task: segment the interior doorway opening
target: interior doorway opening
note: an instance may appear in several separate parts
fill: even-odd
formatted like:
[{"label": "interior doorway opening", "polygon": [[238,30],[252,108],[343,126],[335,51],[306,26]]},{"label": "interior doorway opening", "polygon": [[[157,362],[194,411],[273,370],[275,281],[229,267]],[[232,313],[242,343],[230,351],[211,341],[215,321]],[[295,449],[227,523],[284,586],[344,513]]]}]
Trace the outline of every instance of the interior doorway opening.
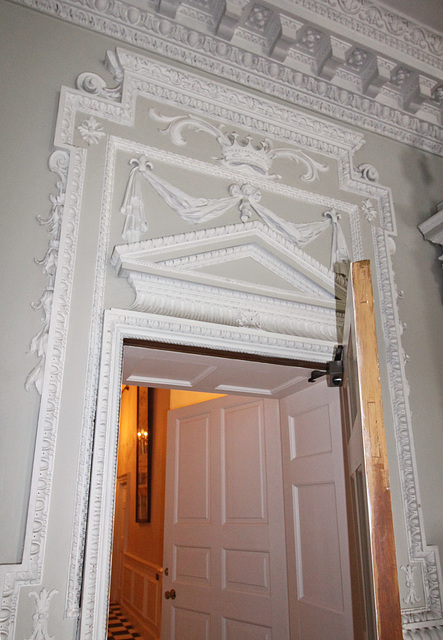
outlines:
[{"label": "interior doorway opening", "polygon": [[[252,407],[266,400],[272,404],[278,420],[278,447],[280,458],[280,469],[276,468],[274,459],[272,475],[280,475],[282,484],[286,484],[284,502],[281,494],[281,528],[284,550],[289,542],[290,552],[284,555],[284,572],[288,571],[290,598],[287,581],[285,586],[287,602],[291,611],[291,622],[287,632],[290,639],[305,638],[308,631],[294,621],[294,616],[302,615],[305,626],[318,619],[318,609],[323,597],[327,611],[329,637],[340,609],[349,617],[350,612],[346,599],[350,601],[349,584],[343,586],[343,571],[350,571],[336,562],[337,557],[346,562],[347,551],[346,528],[346,513],[330,518],[331,495],[335,504],[337,498],[336,478],[322,476],[317,484],[314,478],[298,478],[298,487],[295,492],[291,477],[291,467],[298,466],[294,473],[306,473],[299,468],[313,455],[325,460],[331,447],[330,425],[323,429],[324,415],[310,428],[309,410],[318,417],[330,401],[323,397],[328,390],[322,381],[312,385],[307,382],[312,368],[322,368],[316,363],[307,367],[294,366],[293,361],[287,362],[270,358],[256,359],[227,357],[220,353],[186,353],[182,351],[152,349],[133,343],[124,345],[123,372],[123,395],[129,396],[136,384],[155,389],[154,422],[166,419],[165,413],[171,408],[171,402],[166,402],[166,396],[188,391],[213,394],[211,398],[228,395],[228,404],[233,397],[237,413],[246,406]],[[197,617],[194,605],[183,614],[183,606],[170,607],[172,602],[165,600],[165,593],[172,591],[164,586],[165,579],[172,578],[163,576],[163,558],[167,553],[158,542],[154,544],[157,555],[155,561],[137,558],[138,552],[126,551],[125,559],[118,560],[114,542],[113,574],[119,570],[125,588],[130,594],[130,613],[138,617],[138,624],[141,616],[149,619],[143,631],[145,637],[169,639],[154,630],[155,624],[159,630],[159,614],[164,604],[169,607],[168,614],[172,619],[169,626],[176,624],[190,626],[198,638],[205,638],[205,629],[212,625]],[[219,551],[227,560],[224,577],[224,592],[231,590],[236,598],[245,587],[241,581],[230,585],[226,577],[226,567],[233,567],[234,558],[245,566],[252,566],[257,575],[258,567],[267,566],[263,549],[260,558],[250,550],[225,548]],[[254,638],[266,638],[266,624],[253,624],[252,619],[243,621],[222,615],[225,632],[236,635],[248,632]],[[191,550],[182,551],[183,545],[179,545],[182,555],[181,562],[194,567],[202,566],[202,559],[195,550],[199,547],[194,540],[190,546]],[[136,491],[136,475],[124,473],[118,473],[117,486],[134,495]],[[151,523],[139,523],[139,528],[158,532],[161,509],[157,503],[153,507]],[[314,528],[300,521],[300,515],[317,502],[317,514],[311,518]],[[324,574],[328,571],[341,574],[339,589],[333,588]],[[351,638],[352,621],[350,617],[345,632],[338,622],[337,639]],[[156,483],[162,492],[162,480],[157,479],[163,463],[154,462],[153,469],[157,476],[152,478],[152,488]],[[322,550],[313,542],[319,526],[323,527],[323,541]],[[121,518],[116,511],[115,534],[124,541],[121,531]],[[193,568],[184,583],[203,579]],[[338,405],[338,390],[328,389],[336,395],[337,404],[333,409],[327,408],[326,413],[336,413]],[[166,449],[163,443],[156,452],[166,460]],[[283,448],[280,439],[280,421],[282,410],[285,416],[282,426]],[[295,410],[287,404],[292,397],[297,398]],[[341,451],[340,424],[335,437]],[[321,571],[323,575],[326,592],[317,578]],[[197,414],[201,413],[204,396],[200,396]],[[310,396],[311,407],[306,407],[303,395]],[[339,473],[344,488],[343,460]],[[177,586],[177,570],[173,569],[174,586]],[[180,584],[180,598],[183,603],[183,584]],[[113,582],[111,589],[111,600],[116,592]],[[316,629],[310,637],[322,637]],[[163,495],[172,489],[163,485]],[[172,541],[177,558],[177,543]],[[116,505],[123,501],[117,494]],[[329,545],[330,558],[324,552]],[[176,409],[177,402],[173,401],[172,412]],[[129,442],[119,444],[129,449]],[[319,463],[310,458],[311,466]],[[307,575],[310,562],[312,575]],[[300,450],[300,456],[295,453],[295,447]],[[135,516],[127,511],[133,522]],[[252,467],[247,473],[255,474]],[[266,456],[272,453],[263,450]],[[335,600],[336,593],[342,594]],[[342,508],[345,504],[344,492]],[[328,525],[332,533],[328,535]],[[326,443],[320,444],[325,437]]]}]

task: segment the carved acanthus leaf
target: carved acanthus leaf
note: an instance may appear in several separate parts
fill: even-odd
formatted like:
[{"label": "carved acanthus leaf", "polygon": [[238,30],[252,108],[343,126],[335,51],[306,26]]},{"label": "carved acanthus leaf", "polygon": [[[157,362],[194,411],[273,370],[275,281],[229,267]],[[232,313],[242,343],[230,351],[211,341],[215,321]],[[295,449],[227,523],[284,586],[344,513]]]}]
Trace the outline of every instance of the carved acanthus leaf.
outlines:
[{"label": "carved acanthus leaf", "polygon": [[417,596],[415,587],[414,578],[414,572],[415,566],[410,564],[400,566],[400,569],[404,572],[405,576],[405,580],[407,591],[407,596],[402,600],[408,605],[413,605],[420,601],[420,598]]},{"label": "carved acanthus leaf", "polygon": [[52,597],[59,592],[55,589],[49,591],[44,588],[38,593],[34,591],[29,593],[28,596],[35,598],[35,612],[32,617],[33,621],[33,632],[28,640],[54,640],[54,636],[50,636],[48,632],[49,605]]},{"label": "carved acanthus leaf", "polygon": [[90,118],[83,121],[77,128],[83,140],[89,145],[93,144],[97,144],[105,135],[102,125],[92,116]]},{"label": "carved acanthus leaf", "polygon": [[373,205],[371,200],[369,199],[365,199],[362,203],[360,208],[361,212],[365,218],[368,222],[372,222],[376,219],[377,215],[377,212]]}]

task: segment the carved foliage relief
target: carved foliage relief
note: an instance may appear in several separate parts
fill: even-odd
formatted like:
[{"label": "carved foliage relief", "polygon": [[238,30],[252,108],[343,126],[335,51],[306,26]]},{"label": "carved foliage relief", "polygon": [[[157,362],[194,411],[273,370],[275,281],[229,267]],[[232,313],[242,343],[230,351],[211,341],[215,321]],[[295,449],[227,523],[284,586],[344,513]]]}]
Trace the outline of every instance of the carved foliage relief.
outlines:
[{"label": "carved foliage relief", "polygon": [[[97,251],[91,276],[93,297],[81,432],[81,444],[65,613],[73,618],[79,614],[80,592],[83,587],[82,633],[85,639],[92,636],[97,617],[96,609],[106,597],[107,575],[103,534],[112,520],[112,508],[103,506],[103,474],[93,474],[89,485],[94,427],[94,410],[100,377],[110,369],[115,354],[105,348],[100,366],[104,309],[121,304],[118,296],[112,298],[118,276],[126,278],[136,294],[132,314],[161,325],[165,316],[216,325],[228,325],[244,337],[250,330],[258,344],[267,342],[271,334],[296,345],[298,356],[326,361],[340,338],[348,261],[375,256],[379,290],[385,313],[385,339],[388,343],[388,366],[398,441],[400,475],[404,478],[403,495],[409,559],[401,573],[404,585],[405,625],[435,620],[441,612],[438,560],[432,548],[427,547],[417,514],[417,490],[409,467],[415,463],[407,453],[411,448],[407,386],[404,373],[390,251],[396,232],[390,190],[380,184],[376,169],[364,163],[356,166],[354,156],[365,140],[357,133],[264,99],[126,51],[109,52],[107,65],[112,71],[117,85],[110,89],[100,77],[82,73],[75,89],[62,89],[55,144],[71,154],[71,167],[60,175],[59,195],[54,197],[49,225],[52,239],[77,238],[78,222],[73,214],[82,204],[83,182],[75,175],[76,150],[86,155],[95,172],[84,176],[86,192],[89,182],[102,185],[99,210],[88,209],[97,233]],[[43,265],[50,281],[41,301],[45,330],[34,342],[42,364],[27,379],[40,390],[45,387],[44,368],[56,364],[61,377],[64,365],[63,350],[53,348],[57,339],[65,346],[74,265],[66,258],[74,255],[66,241],[54,245]],[[13,612],[20,584],[32,583],[39,571],[8,576],[8,593],[3,597],[4,610]],[[99,415],[96,434],[99,464],[107,464],[106,428],[117,408],[106,408]],[[43,396],[43,423],[53,439],[57,430],[57,394],[48,399]],[[42,566],[45,532],[41,533],[34,562]],[[85,538],[88,537],[86,567],[93,567],[81,581]],[[88,494],[95,495],[86,529]],[[55,328],[45,319],[58,312],[59,323]],[[14,618],[13,613],[1,622],[6,631]],[[421,579],[424,585],[422,592],[414,584]],[[54,253],[54,270],[48,262]],[[60,289],[64,298],[53,296]]]}]

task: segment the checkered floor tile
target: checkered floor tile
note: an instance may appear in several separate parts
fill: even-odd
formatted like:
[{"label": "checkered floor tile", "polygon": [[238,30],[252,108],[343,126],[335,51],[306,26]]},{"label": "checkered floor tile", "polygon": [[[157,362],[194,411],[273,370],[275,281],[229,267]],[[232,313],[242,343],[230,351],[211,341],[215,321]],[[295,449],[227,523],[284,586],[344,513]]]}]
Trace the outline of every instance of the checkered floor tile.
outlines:
[{"label": "checkered floor tile", "polygon": [[111,603],[109,611],[108,628],[108,640],[130,640],[139,639],[140,635],[128,621],[122,613],[120,607],[117,603]]}]

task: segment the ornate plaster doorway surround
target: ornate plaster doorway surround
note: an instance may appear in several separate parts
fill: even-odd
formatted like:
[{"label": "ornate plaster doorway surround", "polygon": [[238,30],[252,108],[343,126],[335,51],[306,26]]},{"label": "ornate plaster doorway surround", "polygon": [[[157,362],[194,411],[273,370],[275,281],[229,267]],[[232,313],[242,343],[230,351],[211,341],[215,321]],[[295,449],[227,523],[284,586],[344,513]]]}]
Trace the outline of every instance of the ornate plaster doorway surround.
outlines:
[{"label": "ornate plaster doorway surround", "polygon": [[[61,178],[48,222],[51,240],[44,266],[50,280],[41,300],[45,324],[41,340],[49,345],[28,380],[43,394],[23,565],[5,575],[4,611],[13,612],[21,584],[32,584],[41,581],[45,541],[45,523],[48,517],[50,489],[70,312],[83,192],[89,177],[86,159],[107,142],[103,173],[103,196],[99,215],[94,287],[77,492],[66,602],[66,616],[78,617],[83,572],[83,547],[88,537],[82,616],[82,640],[92,640],[107,598],[101,587],[97,596],[95,587],[106,583],[101,541],[108,540],[112,515],[107,485],[103,495],[102,473],[111,478],[115,458],[111,434],[117,419],[122,340],[126,337],[208,347],[248,353],[324,362],[330,359],[339,338],[334,273],[294,245],[279,229],[269,227],[270,210],[256,206],[252,193],[231,193],[245,218],[238,225],[210,226],[197,232],[171,234],[145,241],[132,235],[114,254],[113,265],[135,288],[137,310],[115,309],[106,311],[105,292],[110,256],[110,233],[118,152],[142,157],[148,146],[127,139],[135,120],[136,102],[143,99],[180,111],[184,117],[220,123],[273,139],[297,152],[302,165],[312,153],[337,169],[337,186],[351,201],[335,199],[314,190],[286,189],[296,201],[330,210],[337,207],[347,215],[347,234],[352,259],[374,258],[386,353],[386,367],[399,466],[408,554],[405,564],[406,586],[403,591],[405,638],[426,638],[427,628],[443,637],[439,563],[436,550],[426,545],[419,504],[406,380],[391,255],[394,250],[395,220],[390,191],[379,183],[376,171],[368,165],[354,166],[354,154],[365,142],[360,134],[270,101],[123,50],[108,54],[108,65],[120,85],[110,90],[99,76],[81,74],[76,89],[62,88],[55,141],[58,151],[52,156],[50,166]],[[168,255],[161,265],[158,256],[181,242],[196,257],[200,244],[215,242],[214,251],[227,251],[228,237],[244,248],[252,237],[263,244],[248,253],[285,281],[308,286],[311,295],[308,305],[296,293],[271,299],[258,290],[250,293],[242,282],[216,289],[214,274],[184,273],[184,256]],[[91,490],[97,497],[87,531],[86,517],[97,388],[99,393],[95,439],[97,452]],[[236,172],[229,165],[212,168],[193,162],[202,173],[228,179]],[[279,271],[262,250],[273,246],[278,256]],[[284,190],[267,179],[267,193],[282,195]],[[8,613],[1,623],[8,635],[15,616]],[[158,153],[157,160],[175,162],[174,152]],[[304,175],[315,174],[315,163],[307,163]],[[155,184],[171,197],[171,184]],[[187,304],[192,297],[200,300],[201,305]],[[256,315],[264,302],[266,314]],[[205,254],[198,264],[208,266]],[[42,491],[38,484],[44,482],[49,488]],[[57,271],[47,267],[58,262]]]}]

